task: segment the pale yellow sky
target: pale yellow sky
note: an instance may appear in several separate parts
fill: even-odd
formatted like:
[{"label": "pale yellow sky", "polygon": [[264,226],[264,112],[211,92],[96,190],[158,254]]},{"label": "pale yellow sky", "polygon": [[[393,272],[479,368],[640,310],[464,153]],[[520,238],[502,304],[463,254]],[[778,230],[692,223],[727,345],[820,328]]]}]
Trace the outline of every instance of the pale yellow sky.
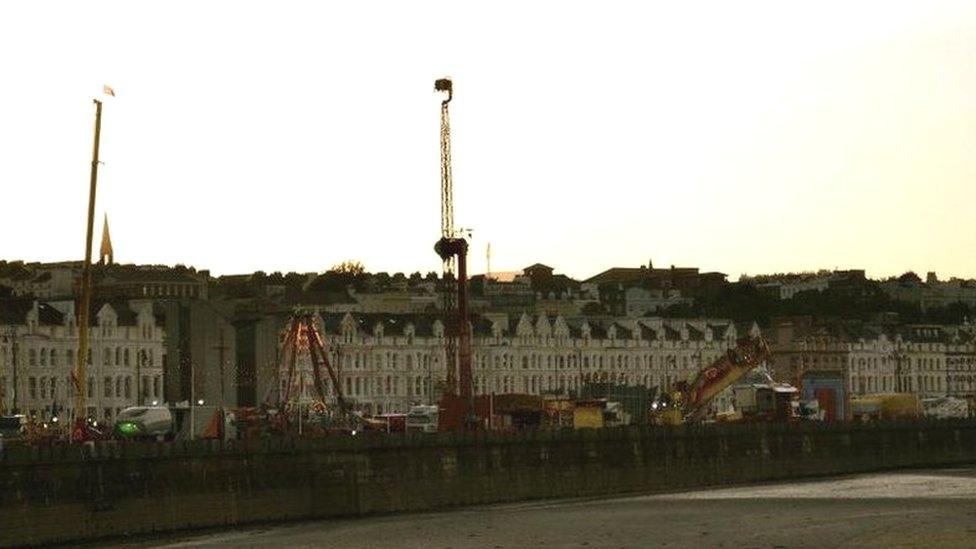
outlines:
[{"label": "pale yellow sky", "polygon": [[474,228],[472,270],[483,271],[485,245],[491,241],[495,270],[514,270],[539,261],[583,279],[611,266],[679,264],[738,274],[825,268],[866,268],[873,277],[933,269],[945,276],[976,277],[976,233],[970,223],[976,174],[976,2],[734,2],[646,3],[578,2],[361,2],[342,7],[310,2],[28,2],[0,4],[0,100],[6,109],[0,128],[0,258],[38,260],[79,259],[83,250],[94,97],[106,82],[118,93],[105,104],[98,214],[108,211],[118,261],[191,264],[218,273],[283,270],[314,271],[351,257],[378,271],[439,270],[432,246],[439,233],[438,103],[432,80],[448,73],[456,82],[452,107],[456,226]]}]

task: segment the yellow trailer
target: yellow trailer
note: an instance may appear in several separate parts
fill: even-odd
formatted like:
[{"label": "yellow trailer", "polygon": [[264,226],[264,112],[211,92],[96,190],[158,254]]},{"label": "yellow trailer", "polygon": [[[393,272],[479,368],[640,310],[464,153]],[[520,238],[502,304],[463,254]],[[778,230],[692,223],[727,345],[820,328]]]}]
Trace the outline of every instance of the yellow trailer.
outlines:
[{"label": "yellow trailer", "polygon": [[600,428],[604,426],[604,410],[602,406],[598,405],[577,404],[573,412],[573,425],[575,429],[586,428]]},{"label": "yellow trailer", "polygon": [[874,394],[851,397],[852,416],[856,420],[866,421],[873,420],[912,419],[921,417],[924,413],[921,401],[917,395],[904,393],[889,393],[887,394]]}]

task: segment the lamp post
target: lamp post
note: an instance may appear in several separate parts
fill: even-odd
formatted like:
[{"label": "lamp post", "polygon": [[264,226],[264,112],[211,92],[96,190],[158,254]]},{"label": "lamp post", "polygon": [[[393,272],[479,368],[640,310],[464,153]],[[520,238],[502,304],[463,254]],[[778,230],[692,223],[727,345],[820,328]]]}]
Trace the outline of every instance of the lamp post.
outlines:
[{"label": "lamp post", "polygon": [[582,364],[583,360],[583,352],[581,348],[577,346],[576,353],[576,357],[578,372],[577,397],[582,399],[583,395],[584,379],[583,366]]},{"label": "lamp post", "polygon": [[190,400],[189,405],[190,409],[189,412],[190,422],[189,437],[192,441],[194,437],[195,425],[195,409],[194,411],[195,403],[195,369],[193,361],[190,361]]},{"label": "lamp post", "polygon": [[302,419],[303,412],[302,408],[304,400],[305,384],[304,373],[300,372],[299,375],[299,396],[297,400],[298,422],[298,433],[301,437],[303,433],[303,417]]},{"label": "lamp post", "polygon": [[432,395],[433,391],[432,378],[432,359],[433,355],[429,352],[425,359],[427,372],[426,387],[427,405],[432,405]]},{"label": "lamp post", "polygon": [[[11,355],[12,377],[11,383],[12,389],[12,402],[11,413],[15,414],[19,413],[18,404],[18,354],[19,352],[18,339],[15,327],[8,327],[5,339],[11,343]],[[0,413],[5,412],[6,407],[7,387],[6,382],[0,392]],[[3,370],[0,370],[0,374],[2,374]]]},{"label": "lamp post", "polygon": [[[6,397],[7,385],[5,377],[6,355],[5,348],[4,353],[0,362],[0,378],[3,382],[0,386],[0,415],[4,415],[6,411]],[[9,334],[9,328],[8,330],[8,334],[4,336],[2,341],[5,343],[10,339]]]},{"label": "lamp post", "polygon": [[902,363],[903,355],[897,348],[893,348],[890,355],[894,362],[894,371],[895,381],[894,386],[895,392],[899,393],[903,392],[902,381]]},{"label": "lamp post", "polygon": [[229,348],[225,342],[225,331],[223,326],[220,326],[216,319],[214,322],[214,330],[218,332],[219,336],[219,340],[218,345],[214,347],[218,352],[219,397],[217,405],[223,410],[225,403],[225,353]]}]

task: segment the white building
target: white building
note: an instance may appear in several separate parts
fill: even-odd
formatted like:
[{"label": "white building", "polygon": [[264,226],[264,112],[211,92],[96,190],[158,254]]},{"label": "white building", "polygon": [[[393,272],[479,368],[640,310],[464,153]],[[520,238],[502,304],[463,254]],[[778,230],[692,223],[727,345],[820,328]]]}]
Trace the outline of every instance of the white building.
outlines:
[{"label": "white building", "polygon": [[822,292],[834,287],[849,287],[853,285],[858,285],[865,282],[865,272],[859,269],[830,271],[822,270],[815,273],[798,273],[767,275],[762,275],[755,277],[744,276],[740,277],[740,282],[753,281],[758,289],[780,300],[791,300],[798,294],[806,292]]},{"label": "white building", "polygon": [[969,326],[911,325],[888,328],[867,326],[858,331],[845,331],[830,333],[822,327],[777,344],[774,348],[773,363],[779,376],[799,386],[803,373],[813,371],[842,371],[851,395],[898,392],[916,393],[923,398],[950,396],[962,397],[976,394],[976,328]]},{"label": "white building", "polygon": [[672,306],[681,305],[690,305],[694,301],[690,298],[682,297],[678,290],[670,289],[647,289],[639,287],[629,287],[624,290],[624,314],[628,317],[639,317],[651,313],[656,313],[663,311]]},{"label": "white building", "polygon": [[976,281],[970,280],[953,279],[948,281],[939,281],[935,273],[929,273],[925,282],[910,276],[904,276],[899,279],[887,280],[879,283],[879,288],[893,300],[903,301],[919,305],[922,310],[926,310],[938,307],[944,307],[957,303],[963,303],[971,307],[976,306]]},{"label": "white building", "polygon": [[831,279],[831,275],[815,275],[801,276],[784,277],[782,280],[775,280],[758,283],[756,287],[781,300],[787,300],[792,299],[798,293],[811,291],[822,292],[829,288]]},{"label": "white building", "polygon": [[[46,419],[55,415],[67,419],[74,418],[75,394],[71,374],[74,367],[78,344],[78,333],[73,302],[45,302],[13,300],[0,303],[0,397],[7,412],[17,409],[20,413]],[[97,304],[90,331],[90,348],[86,370],[87,384],[87,416],[110,420],[125,407],[162,399],[164,350],[162,326],[157,326],[151,301],[123,301]]]},{"label": "white building", "polygon": [[[740,336],[759,334],[756,324],[738,327],[729,321],[706,319],[663,319],[655,318],[601,321],[581,319],[569,321],[559,316],[523,316],[491,320],[477,316],[472,327],[472,373],[475,394],[574,392],[589,380],[666,388],[689,377],[727,351]],[[444,325],[436,317],[425,315],[356,314],[325,314],[321,324],[329,345],[332,363],[339,366],[343,393],[354,405],[373,413],[405,411],[413,404],[438,401],[446,379]],[[312,395],[310,364],[295,366],[306,383],[305,395]],[[287,378],[283,367],[279,379]]]}]

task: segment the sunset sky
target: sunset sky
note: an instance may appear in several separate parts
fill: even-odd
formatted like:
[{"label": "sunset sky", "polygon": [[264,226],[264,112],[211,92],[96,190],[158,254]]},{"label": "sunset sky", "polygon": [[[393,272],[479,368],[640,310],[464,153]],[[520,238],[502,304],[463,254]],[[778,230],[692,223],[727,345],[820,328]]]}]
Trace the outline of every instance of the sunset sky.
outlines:
[{"label": "sunset sky", "polygon": [[348,258],[362,261],[370,271],[438,271],[433,245],[440,233],[437,77],[451,75],[455,86],[452,116],[456,226],[472,228],[472,271],[484,271],[486,243],[491,242],[493,269],[509,272],[539,261],[584,279],[611,266],[693,266],[738,275],[826,268],[864,268],[874,278],[933,269],[943,276],[976,277],[976,2],[781,2],[560,2],[330,2],[11,2],[0,4],[0,259],[63,260],[82,257],[94,113],[92,101],[108,83],[118,95],[105,101],[95,244],[107,210],[117,262],[188,264],[220,274],[256,271],[320,271]]}]

